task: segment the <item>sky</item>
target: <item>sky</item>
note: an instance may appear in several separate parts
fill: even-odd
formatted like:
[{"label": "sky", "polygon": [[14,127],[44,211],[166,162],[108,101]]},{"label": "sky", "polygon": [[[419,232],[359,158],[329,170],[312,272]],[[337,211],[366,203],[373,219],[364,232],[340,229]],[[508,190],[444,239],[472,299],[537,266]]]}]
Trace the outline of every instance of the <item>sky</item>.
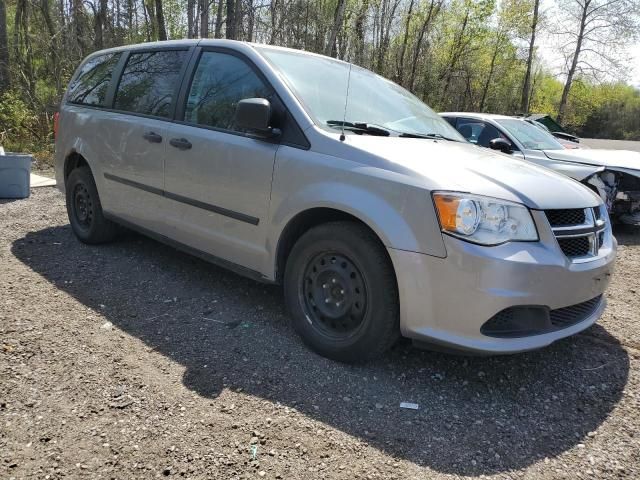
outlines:
[{"label": "sky", "polygon": [[631,50],[632,50],[633,58],[632,63],[635,67],[633,72],[631,76],[630,83],[640,89],[640,43],[633,46]]},{"label": "sky", "polygon": [[[551,37],[542,37],[538,46],[538,52],[542,60],[543,64],[553,72],[559,74],[564,70],[564,57],[558,51],[556,40]],[[627,46],[629,59],[629,64],[627,83],[640,89],[640,43]]]},{"label": "sky", "polygon": [[[564,58],[558,50],[558,38],[550,34],[545,34],[543,30],[539,43],[537,42],[538,53],[542,58],[544,65],[552,71],[559,74],[564,71]],[[640,89],[640,41],[627,46],[630,65],[629,64],[627,83]],[[541,14],[551,20],[557,13],[555,10],[555,3],[551,0],[542,0],[541,7]]]}]

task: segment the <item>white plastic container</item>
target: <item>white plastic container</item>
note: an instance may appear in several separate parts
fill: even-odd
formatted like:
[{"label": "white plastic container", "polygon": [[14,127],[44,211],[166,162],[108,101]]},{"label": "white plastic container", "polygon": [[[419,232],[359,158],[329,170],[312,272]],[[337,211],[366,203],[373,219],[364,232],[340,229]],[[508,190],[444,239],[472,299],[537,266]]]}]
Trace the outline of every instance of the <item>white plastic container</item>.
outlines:
[{"label": "white plastic container", "polygon": [[0,198],[27,198],[30,194],[30,174],[32,159],[32,155],[8,153],[4,155],[0,155]]}]

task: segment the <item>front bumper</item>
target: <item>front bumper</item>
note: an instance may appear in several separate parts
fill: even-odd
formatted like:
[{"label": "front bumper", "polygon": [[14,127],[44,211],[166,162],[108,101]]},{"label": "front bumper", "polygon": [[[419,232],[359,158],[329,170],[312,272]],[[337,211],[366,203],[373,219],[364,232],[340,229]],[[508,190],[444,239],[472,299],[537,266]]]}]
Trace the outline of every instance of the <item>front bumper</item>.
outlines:
[{"label": "front bumper", "polygon": [[492,247],[476,245],[444,235],[447,257],[440,258],[413,252],[389,249],[398,280],[401,318],[401,333],[406,337],[459,350],[490,354],[515,353],[544,347],[559,339],[572,335],[592,325],[601,315],[606,305],[604,298],[588,316],[569,326],[554,331],[514,338],[497,338],[483,335],[480,330],[483,324],[504,309],[521,306],[543,306],[553,310],[580,304],[603,294],[609,284],[615,259],[616,243],[613,237],[600,250],[599,255],[587,262],[571,262],[562,252],[552,233],[543,231],[539,242],[514,242]]}]

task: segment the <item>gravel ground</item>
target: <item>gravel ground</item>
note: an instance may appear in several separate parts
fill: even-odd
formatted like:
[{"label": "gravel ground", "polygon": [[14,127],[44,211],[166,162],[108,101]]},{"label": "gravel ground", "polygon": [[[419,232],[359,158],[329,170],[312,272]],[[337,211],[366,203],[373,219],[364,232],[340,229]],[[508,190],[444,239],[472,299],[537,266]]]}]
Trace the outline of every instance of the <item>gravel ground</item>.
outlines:
[{"label": "gravel ground", "polygon": [[[326,360],[306,350],[288,327],[279,287],[258,284],[132,233],[110,245],[90,247],[77,242],[67,224],[62,195],[52,188],[41,188],[26,200],[0,202],[0,478],[125,478],[182,477],[186,478],[379,479],[486,477],[539,479],[562,478],[640,478],[640,282],[640,231],[616,231],[621,247],[606,312],[600,323],[581,334],[534,353],[496,358],[461,357],[417,350],[402,342],[381,360],[351,367]],[[402,400],[419,404],[419,410],[399,409]]]}]

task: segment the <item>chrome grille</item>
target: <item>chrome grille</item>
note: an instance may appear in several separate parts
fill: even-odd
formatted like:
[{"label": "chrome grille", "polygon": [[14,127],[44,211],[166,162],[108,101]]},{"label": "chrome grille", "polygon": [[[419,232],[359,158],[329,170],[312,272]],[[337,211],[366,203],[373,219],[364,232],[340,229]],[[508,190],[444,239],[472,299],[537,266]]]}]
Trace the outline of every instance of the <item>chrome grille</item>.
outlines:
[{"label": "chrome grille", "polygon": [[597,256],[600,249],[606,240],[607,216],[602,212],[600,207],[595,208],[546,210],[545,214],[561,249],[566,256],[573,261],[587,260],[591,257]]}]

